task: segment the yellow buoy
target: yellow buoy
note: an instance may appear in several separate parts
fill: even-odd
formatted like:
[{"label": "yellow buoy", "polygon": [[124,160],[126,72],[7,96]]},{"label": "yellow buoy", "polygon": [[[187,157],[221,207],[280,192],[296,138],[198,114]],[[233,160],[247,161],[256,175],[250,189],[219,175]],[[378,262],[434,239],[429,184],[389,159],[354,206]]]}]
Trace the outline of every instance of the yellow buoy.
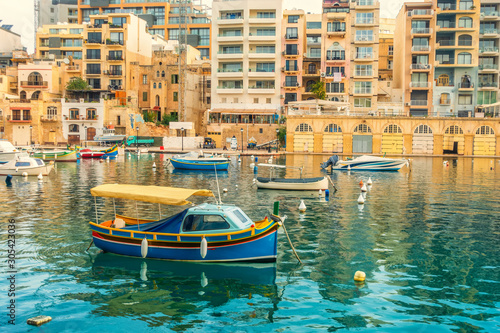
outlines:
[{"label": "yellow buoy", "polygon": [[363,271],[356,271],[354,275],[354,281],[361,282],[365,281],[366,275]]}]

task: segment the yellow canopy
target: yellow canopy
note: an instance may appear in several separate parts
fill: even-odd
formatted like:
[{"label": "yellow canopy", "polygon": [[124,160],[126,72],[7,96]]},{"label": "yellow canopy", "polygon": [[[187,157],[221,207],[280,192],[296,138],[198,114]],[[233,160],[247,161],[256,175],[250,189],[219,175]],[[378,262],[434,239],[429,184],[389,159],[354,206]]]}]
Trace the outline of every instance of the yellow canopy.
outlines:
[{"label": "yellow canopy", "polygon": [[209,190],[200,190],[155,186],[132,185],[118,184],[104,184],[91,189],[92,196],[116,198],[124,199],[169,205],[185,205],[191,203],[185,199],[193,195],[210,197],[215,195]]}]

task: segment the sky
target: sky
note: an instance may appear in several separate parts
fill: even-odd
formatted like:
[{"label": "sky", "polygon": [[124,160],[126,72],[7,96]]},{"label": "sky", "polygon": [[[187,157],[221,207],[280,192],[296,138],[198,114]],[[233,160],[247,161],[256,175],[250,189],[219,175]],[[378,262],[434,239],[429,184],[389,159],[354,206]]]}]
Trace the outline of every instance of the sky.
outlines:
[{"label": "sky", "polygon": [[[32,53],[34,48],[34,36],[35,32],[34,25],[34,0],[0,0],[0,16],[1,24],[11,24],[15,26],[11,29],[22,36],[22,42],[24,46],[28,48],[28,52]],[[284,0],[284,9],[302,9],[306,12],[317,13],[321,13],[321,0]],[[380,0],[381,6],[381,17],[388,18],[395,18],[404,0]],[[201,0],[210,7],[212,1],[208,0]]]}]

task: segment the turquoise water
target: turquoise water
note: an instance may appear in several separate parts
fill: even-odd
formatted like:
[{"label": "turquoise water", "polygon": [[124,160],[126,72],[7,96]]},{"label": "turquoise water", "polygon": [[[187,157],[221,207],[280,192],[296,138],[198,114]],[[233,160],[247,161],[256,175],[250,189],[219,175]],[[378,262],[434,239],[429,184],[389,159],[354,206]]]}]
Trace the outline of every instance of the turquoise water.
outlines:
[{"label": "turquoise water", "polygon": [[[500,270],[498,243],[500,228],[500,203],[498,186],[500,161],[487,159],[449,159],[449,166],[443,165],[443,158],[414,158],[411,169],[393,173],[356,172],[331,174],[339,190],[326,201],[313,192],[306,193],[257,190],[251,186],[255,176],[248,157],[243,157],[241,166],[234,160],[229,172],[219,174],[220,187],[229,189],[221,195],[224,202],[240,205],[252,219],[260,219],[271,212],[273,201],[279,199],[289,234],[304,265],[299,265],[283,233],[279,235],[278,262],[272,265],[207,265],[174,263],[120,257],[101,253],[93,246],[85,253],[91,239],[88,221],[95,221],[94,201],[89,192],[91,187],[104,183],[131,183],[216,189],[215,175],[209,173],[181,172],[164,168],[164,156],[143,155],[139,160],[124,158],[109,162],[83,161],[78,164],[58,164],[55,172],[42,181],[17,179],[9,189],[0,178],[0,213],[2,258],[0,269],[3,273],[8,269],[6,255],[8,218],[16,219],[16,326],[7,325],[7,276],[2,273],[0,329],[11,332],[137,331],[278,332],[345,331],[384,332],[499,332]],[[290,155],[279,159],[278,163],[305,167],[306,176],[321,176],[319,165],[327,156]],[[113,205],[111,200],[97,199],[99,220],[112,217]],[[363,207],[357,205],[360,180],[366,181],[370,175],[373,181]],[[37,315],[49,315],[54,319],[40,328],[26,325],[26,320]],[[157,218],[158,205],[138,204],[140,216]],[[132,216],[136,215],[135,203],[119,200],[116,211]],[[352,277],[358,269],[367,273],[366,283],[356,286]],[[297,208],[302,198],[308,207],[306,214],[300,214]],[[162,207],[162,215],[177,211],[180,208]],[[269,172],[260,166],[259,176]],[[156,171],[151,170],[154,161],[158,167]]]}]

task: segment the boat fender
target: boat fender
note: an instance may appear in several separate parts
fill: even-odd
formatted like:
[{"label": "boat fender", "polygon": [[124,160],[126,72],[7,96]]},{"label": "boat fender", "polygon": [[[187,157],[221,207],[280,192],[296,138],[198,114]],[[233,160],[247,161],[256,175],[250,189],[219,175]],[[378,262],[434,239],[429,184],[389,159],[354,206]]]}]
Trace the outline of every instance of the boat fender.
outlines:
[{"label": "boat fender", "polygon": [[124,220],[119,218],[117,218],[114,220],[114,224],[115,228],[116,228],[120,229],[125,227],[125,225],[126,225]]},{"label": "boat fender", "polygon": [[207,254],[207,241],[204,235],[200,244],[200,253],[202,258],[205,258]]},{"label": "boat fender", "polygon": [[142,240],[141,245],[141,256],[144,258],[146,258],[148,251],[148,242],[146,237]]},{"label": "boat fender", "polygon": [[27,172],[23,172],[22,175],[24,177],[28,177],[28,173]]}]

